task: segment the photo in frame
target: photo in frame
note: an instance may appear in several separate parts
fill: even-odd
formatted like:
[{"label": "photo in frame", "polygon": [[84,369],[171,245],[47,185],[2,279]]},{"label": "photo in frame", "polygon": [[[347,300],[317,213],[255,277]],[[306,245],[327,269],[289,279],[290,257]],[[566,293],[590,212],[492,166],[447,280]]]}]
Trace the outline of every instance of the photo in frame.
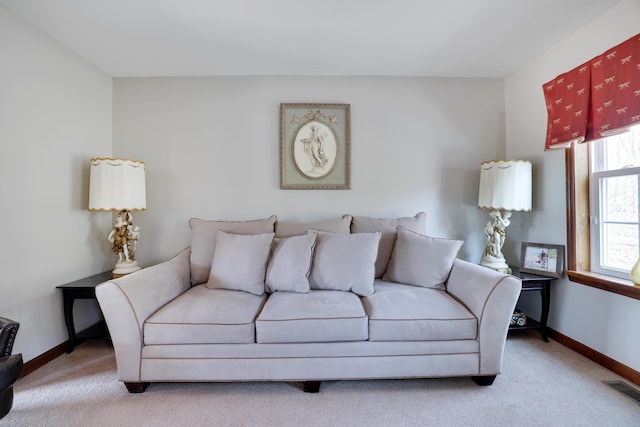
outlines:
[{"label": "photo in frame", "polygon": [[350,104],[282,103],[280,107],[280,189],[350,189]]},{"label": "photo in frame", "polygon": [[551,244],[522,242],[521,253],[521,264],[520,271],[543,276],[558,278],[562,277],[564,262],[564,246]]}]

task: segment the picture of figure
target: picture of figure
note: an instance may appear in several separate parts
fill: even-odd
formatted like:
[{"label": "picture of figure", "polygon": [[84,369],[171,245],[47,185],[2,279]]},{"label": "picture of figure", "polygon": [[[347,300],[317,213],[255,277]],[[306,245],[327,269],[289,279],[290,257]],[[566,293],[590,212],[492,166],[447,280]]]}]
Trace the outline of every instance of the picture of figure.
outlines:
[{"label": "picture of figure", "polygon": [[327,176],[333,169],[335,165],[337,156],[337,141],[331,129],[326,125],[318,121],[312,121],[303,125],[295,135],[293,147],[293,154],[294,162],[299,171],[306,177],[312,179],[317,179]]},{"label": "picture of figure", "polygon": [[319,190],[342,189],[350,189],[350,104],[289,103],[280,103],[280,189],[315,189]]},{"label": "picture of figure", "polygon": [[523,267],[534,270],[542,271],[555,272],[558,264],[558,250],[554,248],[530,246],[528,246],[524,255],[523,263]]},{"label": "picture of figure", "polygon": [[305,138],[300,141],[304,144],[304,149],[308,156],[312,165],[313,169],[323,169],[327,163],[327,159],[324,153],[324,146],[323,135],[319,134],[317,125],[311,125],[311,134],[309,138]]}]

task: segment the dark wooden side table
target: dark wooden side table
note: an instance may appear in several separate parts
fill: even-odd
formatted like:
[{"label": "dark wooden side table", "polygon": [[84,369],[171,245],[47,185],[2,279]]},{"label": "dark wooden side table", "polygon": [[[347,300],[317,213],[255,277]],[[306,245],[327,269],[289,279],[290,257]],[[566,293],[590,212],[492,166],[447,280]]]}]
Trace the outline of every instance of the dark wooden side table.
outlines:
[{"label": "dark wooden side table", "polygon": [[547,325],[550,303],[550,284],[556,278],[543,276],[522,272],[518,269],[514,268],[512,274],[522,280],[522,288],[521,292],[535,291],[539,291],[541,295],[541,300],[542,304],[539,322],[526,316],[526,325],[522,326],[515,325],[510,327],[509,330],[537,329],[540,333],[543,341],[548,342],[548,332]]},{"label": "dark wooden side table", "polygon": [[95,289],[97,285],[111,279],[111,270],[91,276],[87,277],[58,286],[56,287],[62,290],[63,294],[63,305],[65,321],[69,338],[67,348],[67,354],[73,351],[76,341],[87,338],[105,338],[109,336],[105,323],[101,321],[78,333],[76,333],[73,316],[73,306],[76,299],[91,299],[96,300]]}]

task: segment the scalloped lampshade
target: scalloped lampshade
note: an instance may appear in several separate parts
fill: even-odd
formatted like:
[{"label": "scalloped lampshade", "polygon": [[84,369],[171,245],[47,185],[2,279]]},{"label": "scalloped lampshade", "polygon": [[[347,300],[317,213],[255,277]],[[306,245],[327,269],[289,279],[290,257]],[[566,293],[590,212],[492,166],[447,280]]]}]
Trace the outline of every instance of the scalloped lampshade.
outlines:
[{"label": "scalloped lampshade", "polygon": [[482,162],[481,167],[478,208],[499,209],[510,211],[530,211],[532,207],[532,162],[521,160],[514,161],[494,161]]},{"label": "scalloped lampshade", "polygon": [[91,158],[89,206],[89,211],[119,211],[123,210],[134,211],[146,210],[145,167],[144,162],[134,160],[114,158]]}]

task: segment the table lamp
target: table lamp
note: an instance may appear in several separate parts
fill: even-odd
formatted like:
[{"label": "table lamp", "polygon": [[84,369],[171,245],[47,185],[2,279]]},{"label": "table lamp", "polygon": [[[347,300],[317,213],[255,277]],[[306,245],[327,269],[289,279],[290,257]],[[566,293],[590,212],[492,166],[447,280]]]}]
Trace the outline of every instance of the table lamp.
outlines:
[{"label": "table lamp", "polygon": [[506,228],[510,225],[511,211],[530,211],[532,195],[532,164],[528,161],[515,160],[511,161],[489,161],[481,163],[478,208],[491,209],[490,215],[491,221],[487,222],[484,231],[487,239],[481,265],[503,272],[512,273],[502,253],[502,248],[506,239]]},{"label": "table lamp", "polygon": [[135,254],[137,242],[140,236],[139,227],[133,225],[132,211],[141,211],[146,210],[145,169],[144,163],[136,160],[113,158],[91,158],[90,181],[89,211],[106,211],[117,212],[114,221],[114,226],[107,238],[112,245],[112,251],[119,256],[111,275],[115,278],[140,270]]}]

